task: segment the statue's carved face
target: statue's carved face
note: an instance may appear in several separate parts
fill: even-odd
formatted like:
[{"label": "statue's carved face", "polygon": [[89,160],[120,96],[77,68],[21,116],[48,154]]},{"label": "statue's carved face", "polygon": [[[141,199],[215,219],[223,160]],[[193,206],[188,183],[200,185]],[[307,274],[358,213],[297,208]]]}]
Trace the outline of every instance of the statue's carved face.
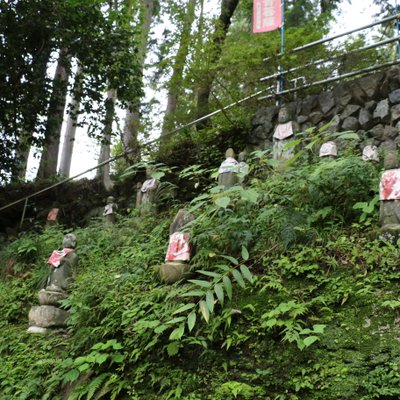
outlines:
[{"label": "statue's carved face", "polygon": [[281,124],[288,122],[291,120],[290,110],[286,107],[284,107],[279,110],[278,118],[278,122]]},{"label": "statue's carved face", "polygon": [[386,170],[389,169],[394,169],[398,168],[399,164],[398,162],[398,158],[396,153],[391,152],[386,155],[384,161],[384,167]]},{"label": "statue's carved face", "polygon": [[71,234],[68,234],[64,236],[63,243],[62,243],[64,248],[72,248],[72,249],[76,248],[77,242],[75,235]]}]

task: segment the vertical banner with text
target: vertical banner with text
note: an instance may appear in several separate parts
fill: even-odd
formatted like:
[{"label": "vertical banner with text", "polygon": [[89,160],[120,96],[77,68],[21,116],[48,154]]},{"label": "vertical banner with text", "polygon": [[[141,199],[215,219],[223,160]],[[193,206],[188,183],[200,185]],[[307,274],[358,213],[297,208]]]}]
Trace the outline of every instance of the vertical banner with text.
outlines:
[{"label": "vertical banner with text", "polygon": [[258,33],[272,31],[281,27],[282,23],[282,9],[281,0],[253,0],[253,32]]}]

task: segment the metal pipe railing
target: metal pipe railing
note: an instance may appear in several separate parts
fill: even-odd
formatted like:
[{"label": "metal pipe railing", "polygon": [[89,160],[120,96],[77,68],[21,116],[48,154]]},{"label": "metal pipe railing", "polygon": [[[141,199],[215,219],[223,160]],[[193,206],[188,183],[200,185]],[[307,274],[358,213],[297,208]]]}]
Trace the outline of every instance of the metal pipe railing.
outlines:
[{"label": "metal pipe railing", "polygon": [[[376,25],[391,21],[400,17],[400,14],[395,14],[395,15],[388,17],[382,19],[363,26],[346,31],[330,37],[321,39],[302,46],[297,47],[291,50],[286,53],[278,53],[275,57],[280,57],[287,54],[290,54],[307,49],[323,43],[328,42],[333,40],[350,34],[362,30],[367,29]],[[274,57],[268,57],[262,60],[267,61]]]},{"label": "metal pipe railing", "polygon": [[354,54],[358,52],[367,50],[381,46],[399,40],[400,36],[395,36],[397,37],[387,39],[361,48],[351,50],[347,52],[327,58],[318,60],[295,67],[289,69],[285,71],[279,72],[259,79],[261,82],[266,81],[270,79],[277,78],[281,75],[284,75],[295,72],[302,69],[312,66],[318,65],[327,62],[335,60],[340,58],[344,55],[349,55]]},{"label": "metal pipe railing", "polygon": [[377,70],[383,68],[395,65],[400,63],[400,60],[397,60],[385,63],[376,65],[355,71],[329,78],[304,85],[300,87],[285,90],[279,93],[275,93],[267,96],[259,97],[258,100],[272,99],[279,95],[283,95],[293,93],[305,89],[315,86],[324,84],[332,82],[357,75],[363,74]]}]

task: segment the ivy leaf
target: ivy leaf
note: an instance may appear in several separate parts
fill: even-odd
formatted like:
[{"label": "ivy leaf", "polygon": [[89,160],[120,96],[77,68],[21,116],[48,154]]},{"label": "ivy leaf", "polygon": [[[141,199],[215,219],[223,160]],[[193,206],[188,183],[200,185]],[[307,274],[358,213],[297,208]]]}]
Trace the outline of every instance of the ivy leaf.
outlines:
[{"label": "ivy leaf", "polygon": [[324,333],[324,332],[326,325],[322,324],[315,324],[317,325],[313,325],[313,331],[316,333]]},{"label": "ivy leaf", "polygon": [[246,261],[249,259],[249,253],[246,247],[244,246],[242,246],[241,253],[242,258]]},{"label": "ivy leaf", "polygon": [[155,171],[157,172],[154,172],[150,174],[152,178],[158,180],[164,176],[165,174],[166,173],[159,171]]},{"label": "ivy leaf", "polygon": [[206,295],[206,301],[207,307],[211,313],[214,311],[214,299],[212,291],[208,291]]},{"label": "ivy leaf", "polygon": [[124,361],[125,357],[124,355],[119,353],[120,354],[116,354],[112,356],[112,361],[118,363],[122,363]]},{"label": "ivy leaf", "polygon": [[221,304],[222,306],[224,302],[224,293],[221,285],[217,283],[214,287],[214,290],[218,299]]},{"label": "ivy leaf", "polygon": [[308,347],[315,342],[319,340],[319,337],[317,336],[310,336],[308,337],[303,340],[305,347]]},{"label": "ivy leaf", "polygon": [[215,200],[215,204],[219,207],[226,209],[228,205],[229,205],[231,200],[228,196],[223,196],[225,197],[218,198]]},{"label": "ivy leaf", "polygon": [[103,364],[101,363],[105,362],[108,357],[108,354],[98,354],[97,356],[96,354],[95,361],[99,364]]},{"label": "ivy leaf", "polygon": [[232,286],[230,278],[228,276],[224,276],[223,279],[224,286],[228,297],[231,301],[232,297]]},{"label": "ivy leaf", "polygon": [[167,351],[169,356],[173,356],[177,354],[179,350],[179,342],[177,341],[173,341],[175,342],[171,342],[167,347]]},{"label": "ivy leaf", "polygon": [[181,324],[180,326],[172,331],[169,337],[169,340],[178,340],[183,336],[185,328],[185,324]]},{"label": "ivy leaf", "polygon": [[232,269],[232,274],[235,279],[239,285],[243,288],[245,288],[245,283],[241,274],[238,270],[234,269],[233,271]]},{"label": "ivy leaf", "polygon": [[246,265],[242,264],[240,267],[240,270],[243,276],[251,283],[253,283],[253,276],[252,274]]},{"label": "ivy leaf", "polygon": [[205,301],[203,299],[199,304],[200,310],[203,316],[203,317],[208,324],[209,321],[209,316],[210,318],[209,310],[207,306]]},{"label": "ivy leaf", "polygon": [[191,303],[184,305],[173,312],[172,315],[179,314],[177,313],[181,313],[195,307],[195,304],[194,303]]},{"label": "ivy leaf", "polygon": [[187,322],[189,330],[189,332],[191,332],[195,324],[196,320],[196,313],[193,311],[188,315]]},{"label": "ivy leaf", "polygon": [[83,363],[85,364],[80,365],[80,367],[78,368],[80,372],[82,372],[90,368],[90,365],[87,363]]},{"label": "ivy leaf", "polygon": [[241,192],[241,196],[242,200],[251,202],[252,203],[256,204],[259,196],[259,193],[254,189],[248,189]]},{"label": "ivy leaf", "polygon": [[211,282],[202,280],[188,280],[188,281],[197,285],[205,288],[209,288],[211,286]]},{"label": "ivy leaf", "polygon": [[78,370],[77,369],[73,369],[64,375],[64,377],[63,381],[66,382],[72,382],[76,380],[79,376],[80,374]]}]

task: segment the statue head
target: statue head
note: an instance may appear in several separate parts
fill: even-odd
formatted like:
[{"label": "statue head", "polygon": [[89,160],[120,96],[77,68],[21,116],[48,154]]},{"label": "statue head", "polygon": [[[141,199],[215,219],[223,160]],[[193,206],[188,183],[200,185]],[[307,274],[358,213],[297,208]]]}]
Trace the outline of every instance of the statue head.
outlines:
[{"label": "statue head", "polygon": [[238,161],[240,162],[244,162],[246,161],[246,157],[247,155],[245,151],[243,151],[239,153],[238,157]]},{"label": "statue head", "polygon": [[328,141],[328,142],[322,144],[319,151],[319,156],[322,157],[328,157],[326,156],[333,157],[337,157],[337,148],[336,143],[332,141]]},{"label": "statue head", "polygon": [[107,196],[107,204],[113,203],[115,199],[114,198],[113,196],[109,196],[108,198]]},{"label": "statue head", "polygon": [[151,165],[148,165],[146,168],[146,179],[152,179],[151,174],[156,171],[154,170],[156,169],[155,166]]},{"label": "statue head", "polygon": [[72,249],[76,248],[77,242],[77,240],[74,234],[70,233],[64,236],[62,244],[64,248],[72,248]]},{"label": "statue head", "polygon": [[391,169],[395,169],[399,167],[398,157],[396,152],[388,152],[385,157],[384,160],[384,169],[387,170]]},{"label": "statue head", "polygon": [[235,158],[235,153],[233,149],[232,148],[228,148],[226,151],[225,156],[227,158],[232,157],[230,158]]},{"label": "statue head", "polygon": [[289,108],[284,106],[279,110],[278,117],[278,122],[279,124],[283,124],[288,122],[292,120],[291,112]]},{"label": "statue head", "polygon": [[379,161],[379,156],[378,149],[376,146],[372,145],[368,145],[363,148],[362,157],[362,159],[365,161]]}]

